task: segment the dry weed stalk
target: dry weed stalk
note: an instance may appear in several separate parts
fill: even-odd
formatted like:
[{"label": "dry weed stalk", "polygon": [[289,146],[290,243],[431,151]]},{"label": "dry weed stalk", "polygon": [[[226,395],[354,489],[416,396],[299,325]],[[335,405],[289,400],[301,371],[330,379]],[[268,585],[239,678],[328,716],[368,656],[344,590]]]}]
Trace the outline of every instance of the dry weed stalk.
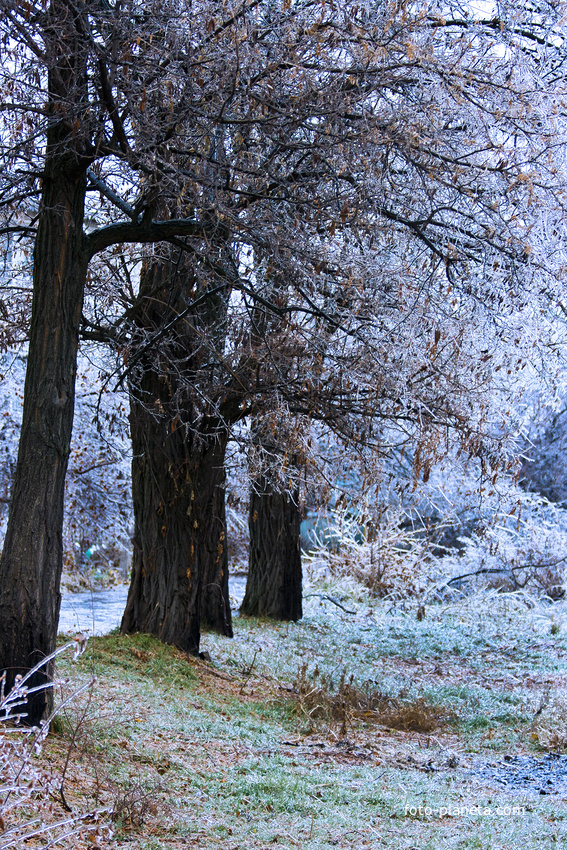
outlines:
[{"label": "dry weed stalk", "polygon": [[567,692],[556,693],[552,698],[548,692],[544,697],[531,725],[531,732],[532,740],[540,745],[543,749],[551,751],[565,750],[567,746]]},{"label": "dry weed stalk", "polygon": [[[24,676],[18,678],[9,693],[5,694],[5,672],[0,678],[0,850],[20,848],[33,839],[40,839],[44,848],[56,846],[74,847],[77,837],[88,835],[92,838],[110,836],[111,832],[105,820],[111,812],[107,808],[97,809],[84,813],[74,813],[65,801],[61,778],[42,766],[38,759],[53,720],[73,699],[93,686],[94,680],[89,681],[67,697],[40,726],[28,727],[21,725],[26,716],[25,709],[28,697],[35,690],[26,685],[33,675],[62,653],[72,650],[75,660],[84,650],[87,639],[80,635],[47,657]],[[63,817],[57,817],[56,799],[61,799],[61,807],[67,814]],[[53,687],[53,682],[40,687]]]},{"label": "dry weed stalk", "polygon": [[119,824],[124,829],[141,828],[149,815],[155,815],[157,811],[156,796],[162,789],[159,783],[147,788],[139,784],[134,784],[123,792],[117,792],[114,801],[112,815],[112,821]]}]

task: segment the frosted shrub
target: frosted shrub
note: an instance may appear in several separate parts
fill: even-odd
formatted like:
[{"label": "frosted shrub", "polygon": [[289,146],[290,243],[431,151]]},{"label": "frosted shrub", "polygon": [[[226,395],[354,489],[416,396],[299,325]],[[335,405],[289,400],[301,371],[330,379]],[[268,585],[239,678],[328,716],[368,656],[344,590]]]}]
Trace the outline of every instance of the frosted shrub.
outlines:
[{"label": "frosted shrub", "polygon": [[[486,587],[504,591],[528,590],[531,594],[555,600],[564,597],[567,562],[567,511],[543,498],[521,490],[510,477],[501,479],[498,489],[479,486],[472,476],[451,476],[445,471],[428,494],[423,486],[414,492],[415,501],[402,507],[393,505],[379,512],[368,501],[358,510],[338,508],[327,513],[324,529],[306,563],[314,578],[333,580],[339,578],[356,580],[381,597],[405,598],[441,588],[463,591]],[[454,539],[456,548],[444,548],[439,542],[447,529],[447,539]],[[375,504],[384,504],[386,500],[374,497]]]},{"label": "frosted shrub", "polygon": [[314,578],[325,580],[351,577],[365,586],[376,596],[402,598],[418,594],[423,591],[428,581],[439,573],[438,560],[432,556],[427,540],[411,529],[404,528],[405,514],[400,510],[388,510],[379,523],[369,523],[363,510],[355,513],[337,509],[328,513],[328,523],[307,560],[307,566]]},{"label": "frosted shrub", "polygon": [[[58,706],[50,717],[38,727],[21,726],[28,697],[34,690],[27,685],[33,675],[61,653],[72,651],[75,658],[83,651],[86,641],[80,636],[61,647],[39,664],[25,676],[18,679],[9,693],[5,693],[5,672],[0,679],[0,850],[23,847],[27,841],[39,840],[42,847],[65,846],[74,849],[78,836],[89,836],[96,844],[96,836],[110,835],[109,828],[104,824],[103,817],[109,814],[109,809],[99,809],[85,813],[71,812],[61,793],[61,779],[50,769],[42,765],[40,758],[42,747],[53,719],[73,699],[93,685],[92,680],[75,691]],[[61,801],[61,807],[53,803],[58,797]]]},{"label": "frosted shrub", "polygon": [[567,563],[567,518],[565,510],[542,499],[525,494],[517,512],[497,516],[492,526],[485,528],[462,541],[465,548],[462,556],[454,561],[454,574],[479,573],[483,583],[505,590],[514,590],[525,588],[553,599],[563,598],[565,590],[565,570]]}]

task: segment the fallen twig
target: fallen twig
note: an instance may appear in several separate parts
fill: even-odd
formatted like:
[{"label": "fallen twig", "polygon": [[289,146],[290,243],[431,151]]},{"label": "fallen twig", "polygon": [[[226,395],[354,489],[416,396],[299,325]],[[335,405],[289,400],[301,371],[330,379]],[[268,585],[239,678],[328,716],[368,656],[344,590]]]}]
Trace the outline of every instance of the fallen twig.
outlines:
[{"label": "fallen twig", "polygon": [[531,564],[511,565],[506,567],[496,568],[485,567],[475,571],[453,577],[436,590],[441,590],[455,582],[468,578],[489,574],[508,573],[513,573],[517,571],[529,569],[550,569],[567,560],[567,557],[558,560],[547,564]]},{"label": "fallen twig", "polygon": [[337,606],[342,610],[349,614],[354,615],[358,612],[347,609],[335,598],[331,596],[325,594],[317,593],[312,593],[308,594],[305,594],[304,598],[314,597],[318,597],[322,599],[325,599],[331,602]]}]

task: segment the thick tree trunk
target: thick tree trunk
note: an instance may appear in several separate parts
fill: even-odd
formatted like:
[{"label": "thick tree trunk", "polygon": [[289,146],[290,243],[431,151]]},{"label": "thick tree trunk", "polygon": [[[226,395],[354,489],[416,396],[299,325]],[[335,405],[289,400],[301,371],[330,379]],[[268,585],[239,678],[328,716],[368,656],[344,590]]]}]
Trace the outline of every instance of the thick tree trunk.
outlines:
[{"label": "thick tree trunk", "polygon": [[[7,530],[0,565],[0,669],[6,669],[8,689],[17,673],[24,673],[55,649],[60,602],[64,486],[72,430],[78,333],[88,261],[83,232],[83,213],[86,188],[85,167],[81,159],[82,131],[79,118],[86,90],[85,57],[82,38],[67,7],[55,1],[50,7],[51,36],[57,28],[55,58],[48,80],[50,99],[46,154],[34,257],[32,314],[19,451],[12,491]],[[27,723],[38,723],[51,706],[50,691],[41,690],[29,697]],[[46,684],[52,672],[52,663],[28,683],[30,687]]]},{"label": "thick tree trunk", "polygon": [[[133,449],[132,479],[135,520],[133,574],[121,628],[124,633],[146,632],[191,654],[198,654],[201,624],[205,624],[228,636],[232,636],[230,607],[225,602],[228,596],[228,575],[224,491],[224,454],[227,436],[216,434],[204,439],[186,433],[184,426],[174,427],[168,417],[156,417],[134,396],[131,400],[131,426]],[[159,376],[149,373],[144,385],[152,378],[159,381]]]},{"label": "thick tree trunk", "polygon": [[[217,438],[217,443],[207,457],[201,460],[200,472],[209,480],[208,488],[203,487],[203,492],[209,491],[210,497],[207,505],[203,505],[203,514],[202,527],[207,530],[201,538],[203,556],[203,577],[201,595],[201,625],[203,629],[209,629],[227,637],[233,636],[231,611],[229,597],[229,578],[225,489],[226,475],[224,466],[227,437],[225,433]],[[212,487],[213,479],[216,483]]]},{"label": "thick tree trunk", "polygon": [[300,515],[297,499],[276,490],[266,476],[261,476],[255,483],[250,496],[249,522],[250,538],[249,569],[245,595],[240,611],[245,616],[267,617],[272,619],[296,621],[302,617],[302,569],[299,537],[300,529]]},{"label": "thick tree trunk", "polygon": [[[82,178],[71,180],[53,168],[51,176],[44,178],[44,194],[34,257],[34,293],[22,423],[17,464],[11,496],[8,525],[0,565],[0,667],[8,669],[8,683],[16,673],[23,673],[54,650],[59,616],[64,488],[72,430],[78,333],[87,263],[82,250],[82,221],[85,184]],[[47,692],[39,692],[29,699],[28,720],[36,724],[49,708],[50,698]],[[50,676],[53,668],[49,665],[29,686],[42,685]]]},{"label": "thick tree trunk", "polygon": [[[275,620],[296,621],[302,617],[302,572],[300,538],[300,515],[297,491],[293,497],[281,488],[269,469],[273,460],[284,451],[285,436],[280,433],[277,425],[266,416],[258,415],[252,425],[252,442],[258,454],[259,472],[253,473],[249,504],[249,566],[245,596],[239,612],[245,616],[267,617]],[[267,373],[274,367],[270,350],[285,351],[285,331],[282,337],[282,317],[256,308],[253,322],[252,347]],[[275,303],[284,304],[287,300],[287,282],[272,267],[265,280],[266,297]],[[288,369],[284,355],[277,364],[278,381],[286,377]]]},{"label": "thick tree trunk", "polygon": [[[141,289],[141,310],[136,323],[145,334],[172,326],[167,339],[161,339],[161,348],[142,348],[143,355],[131,383],[131,431],[133,451],[132,479],[135,522],[133,574],[121,630],[126,633],[145,631],[192,654],[198,654],[201,625],[232,637],[231,616],[228,593],[228,564],[226,536],[224,457],[229,434],[216,415],[204,415],[193,395],[193,384],[199,381],[203,350],[201,333],[195,333],[195,325],[216,330],[224,305],[200,301],[200,309],[186,316],[195,282],[188,255],[155,260],[143,270]],[[187,318],[176,324],[175,317],[183,313]]]}]

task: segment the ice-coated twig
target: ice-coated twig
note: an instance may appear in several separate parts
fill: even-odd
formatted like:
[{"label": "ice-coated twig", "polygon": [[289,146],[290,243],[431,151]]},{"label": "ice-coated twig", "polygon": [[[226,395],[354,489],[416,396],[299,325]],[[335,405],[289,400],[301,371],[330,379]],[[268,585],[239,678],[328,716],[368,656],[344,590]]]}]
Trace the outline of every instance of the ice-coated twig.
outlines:
[{"label": "ice-coated twig", "polygon": [[311,593],[307,594],[306,593],[304,598],[317,597],[328,600],[346,613],[354,615],[358,612],[351,610],[344,607],[336,598],[326,594],[318,593]]}]

